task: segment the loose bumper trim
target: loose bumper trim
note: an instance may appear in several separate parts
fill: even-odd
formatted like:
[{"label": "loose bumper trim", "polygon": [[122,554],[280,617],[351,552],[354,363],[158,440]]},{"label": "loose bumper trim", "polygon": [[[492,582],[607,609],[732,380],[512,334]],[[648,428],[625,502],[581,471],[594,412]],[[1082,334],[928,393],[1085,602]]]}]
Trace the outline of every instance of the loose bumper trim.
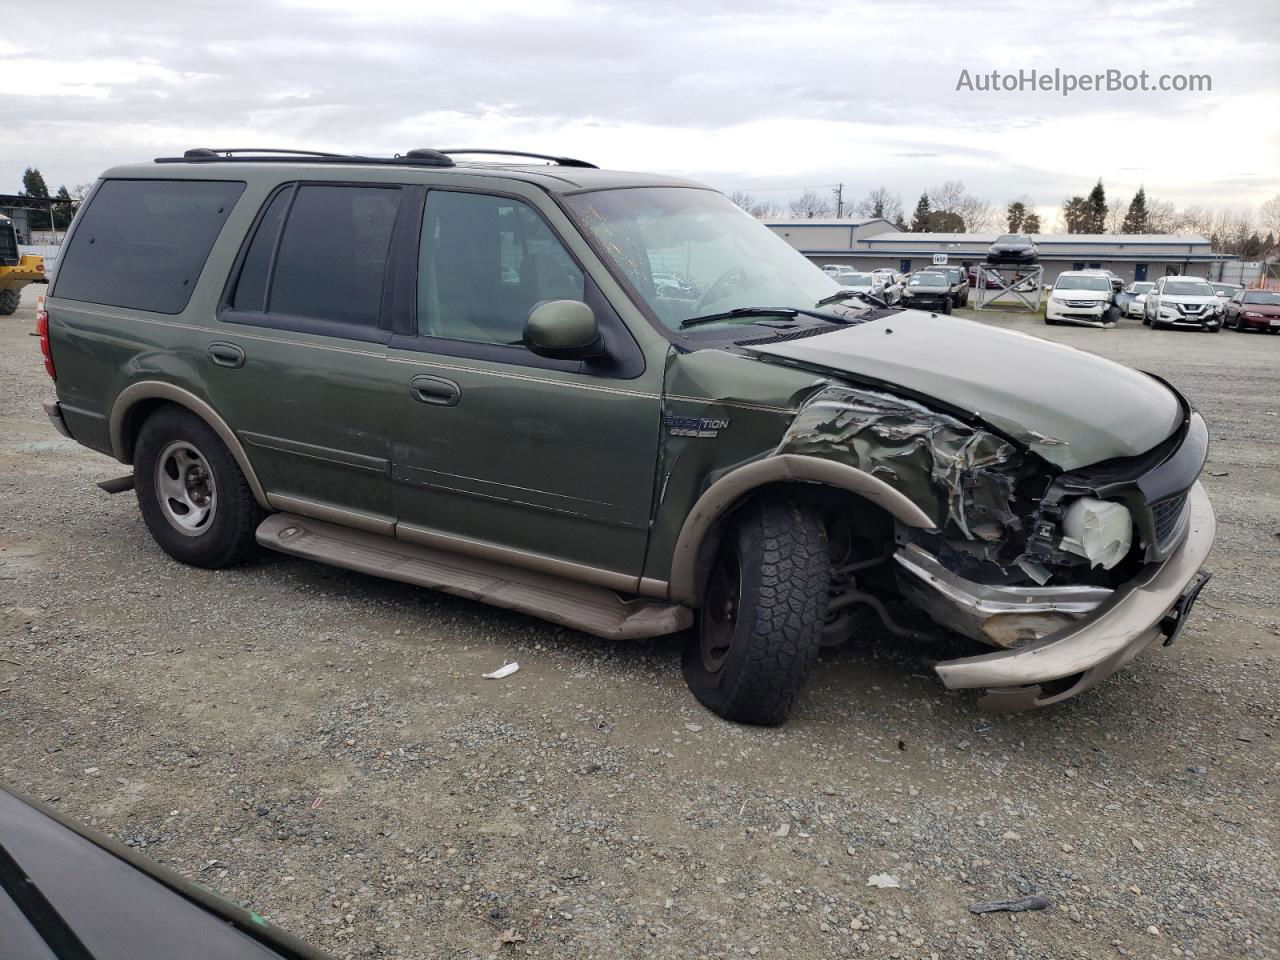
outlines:
[{"label": "loose bumper trim", "polygon": [[[1091,615],[1043,639],[1020,648],[939,663],[934,668],[946,686],[953,689],[989,688],[981,706],[997,712],[1024,710],[1056,702],[1085,691],[1123,667],[1163,633],[1162,623],[1196,579],[1212,546],[1216,529],[1216,515],[1202,486],[1198,481],[1190,491],[1190,519],[1185,540],[1165,561],[1121,587]],[[1060,682],[1075,678],[1064,687]]]},{"label": "loose bumper trim", "polygon": [[58,401],[44,401],[42,405],[45,412],[55,429],[64,437],[70,439],[74,439],[62,415]]}]

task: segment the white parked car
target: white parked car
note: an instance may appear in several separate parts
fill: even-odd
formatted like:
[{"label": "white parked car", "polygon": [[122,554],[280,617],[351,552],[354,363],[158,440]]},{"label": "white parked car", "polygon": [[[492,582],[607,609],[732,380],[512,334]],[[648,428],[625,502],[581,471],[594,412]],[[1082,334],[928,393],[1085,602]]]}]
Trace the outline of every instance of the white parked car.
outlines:
[{"label": "white parked car", "polygon": [[883,276],[872,273],[853,273],[839,275],[834,278],[845,288],[876,297],[888,303],[895,303],[901,299],[902,289],[902,284],[887,284]]},{"label": "white parked car", "polygon": [[1146,298],[1146,294],[1155,286],[1155,282],[1143,281],[1135,281],[1127,286],[1122,293],[1127,295],[1124,305],[1124,313],[1126,317],[1139,318],[1143,316]]},{"label": "white parked car", "polygon": [[822,266],[822,271],[833,278],[839,280],[840,277],[859,272],[849,265],[835,264],[827,264]]},{"label": "white parked car", "polygon": [[1114,325],[1108,317],[1115,297],[1109,277],[1100,271],[1067,271],[1059,275],[1046,302],[1045,323],[1051,325],[1059,323],[1078,324],[1098,327]]},{"label": "white parked car", "polygon": [[886,283],[902,283],[905,279],[904,275],[900,272],[888,267],[871,269],[870,273],[886,278]]},{"label": "white parked car", "polygon": [[1231,300],[1236,294],[1241,292],[1245,288],[1239,284],[1216,282],[1211,282],[1210,285],[1214,290],[1217,297],[1224,302]]},{"label": "white parked car", "polygon": [[1193,277],[1168,276],[1158,279],[1145,299],[1143,323],[1155,329],[1166,327],[1202,330],[1215,333],[1220,331],[1224,313],[1224,304],[1208,281]]}]

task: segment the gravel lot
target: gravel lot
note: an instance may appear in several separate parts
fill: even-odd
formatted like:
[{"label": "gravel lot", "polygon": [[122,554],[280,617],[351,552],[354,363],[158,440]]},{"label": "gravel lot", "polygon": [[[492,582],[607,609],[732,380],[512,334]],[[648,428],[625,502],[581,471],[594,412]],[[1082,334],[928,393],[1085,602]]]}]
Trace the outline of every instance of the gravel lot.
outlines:
[{"label": "gravel lot", "polygon": [[[730,726],[701,709],[683,687],[676,641],[614,645],[473,603],[276,555],[222,573],[183,568],[165,557],[146,534],[131,495],[106,496],[93,483],[122,474],[122,467],[57,436],[38,407],[53,391],[39,363],[30,287],[23,308],[0,324],[0,776],[340,957],[1152,957],[1280,957],[1277,702],[1280,691],[1280,408],[1280,337],[1150,332],[1132,320],[1106,331],[1045,326],[1023,315],[990,321],[1150,369],[1183,387],[1207,416],[1214,441],[1204,480],[1220,516],[1212,579],[1184,636],[1078,700],[1034,714],[994,718],[977,713],[972,695],[946,693],[915,652],[884,635],[826,653],[791,723],[775,731]],[[1041,913],[970,915],[969,903],[1042,892],[1054,905]],[[522,668],[504,681],[479,677],[510,658]],[[868,886],[872,874],[896,877],[898,889]]]}]

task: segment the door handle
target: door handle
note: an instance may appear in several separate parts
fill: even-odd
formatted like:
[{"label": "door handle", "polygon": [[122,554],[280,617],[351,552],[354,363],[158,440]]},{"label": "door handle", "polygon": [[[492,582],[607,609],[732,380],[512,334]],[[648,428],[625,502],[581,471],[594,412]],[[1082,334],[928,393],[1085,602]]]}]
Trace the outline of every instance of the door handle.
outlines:
[{"label": "door handle", "polygon": [[235,344],[224,342],[214,342],[209,344],[207,351],[208,355],[213,362],[218,365],[231,368],[238,368],[243,366],[246,358],[244,350]]},{"label": "door handle", "polygon": [[424,375],[415,377],[410,381],[410,391],[416,400],[423,403],[441,406],[453,406],[459,403],[460,397],[460,389],[457,384],[452,381],[438,377]]}]

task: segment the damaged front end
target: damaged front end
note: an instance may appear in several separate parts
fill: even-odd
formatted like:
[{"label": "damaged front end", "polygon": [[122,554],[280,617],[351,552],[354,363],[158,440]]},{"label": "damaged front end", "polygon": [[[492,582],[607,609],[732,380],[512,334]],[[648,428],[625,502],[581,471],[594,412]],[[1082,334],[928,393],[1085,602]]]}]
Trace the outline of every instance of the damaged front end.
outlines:
[{"label": "damaged front end", "polygon": [[[986,644],[1011,650],[1044,639],[1095,613],[1147,559],[1158,559],[1174,540],[1187,517],[1158,520],[1166,513],[1148,509],[1151,491],[1134,482],[1135,469],[1177,448],[1185,462],[1159,487],[1178,486],[1183,502],[1205,456],[1202,442],[1182,443],[1185,430],[1148,456],[1068,473],[1059,471],[1018,441],[916,401],[870,389],[831,385],[815,393],[801,408],[775,452],[836,460],[867,472],[908,496],[935,521],[932,531],[897,525],[893,588],[936,623]],[[1034,435],[1042,447],[1050,439]]]}]

